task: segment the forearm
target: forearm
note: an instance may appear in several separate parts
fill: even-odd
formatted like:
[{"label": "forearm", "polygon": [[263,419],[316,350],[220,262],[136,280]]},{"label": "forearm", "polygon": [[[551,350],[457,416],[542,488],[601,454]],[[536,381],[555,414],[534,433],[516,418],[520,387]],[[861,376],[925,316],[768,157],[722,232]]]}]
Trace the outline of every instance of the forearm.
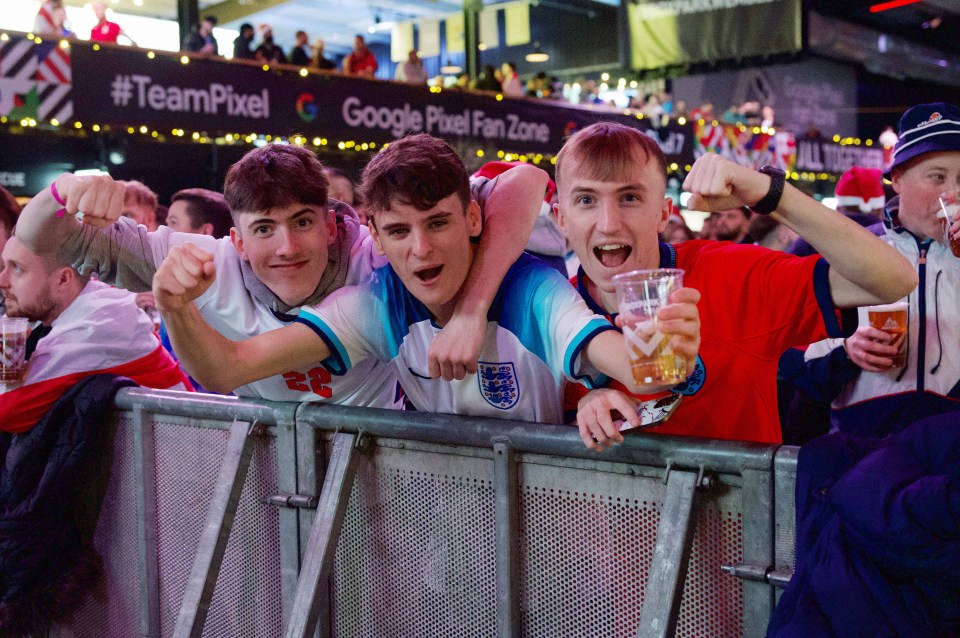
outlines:
[{"label": "forearm", "polygon": [[44,189],[30,200],[24,208],[17,221],[17,238],[34,252],[49,253],[54,251],[70,237],[79,231],[81,224],[73,215],[64,214],[58,217],[57,213],[64,208],[54,198],[50,187]]},{"label": "forearm", "polygon": [[239,355],[237,343],[216,332],[202,317],[194,303],[189,303],[177,311],[161,311],[162,317],[175,353],[186,370],[204,387],[217,393],[228,393],[237,387],[244,384],[244,364]]},{"label": "forearm", "polygon": [[795,231],[815,248],[830,265],[830,288],[835,305],[842,308],[890,302],[902,298],[916,287],[917,275],[910,263],[894,248],[863,227],[842,215],[835,213],[790,185],[786,185],[778,210],[773,215],[780,221]]},{"label": "forearm", "polygon": [[176,311],[160,310],[175,352],[186,369],[203,386],[216,392],[229,392],[240,386],[292,370],[317,364],[331,355],[327,345],[308,328],[300,324],[293,324],[239,341],[233,341],[219,333],[204,319],[195,305],[191,303]]},{"label": "forearm", "polygon": [[477,252],[458,301],[456,312],[485,316],[507,271],[522,253],[538,217],[548,179],[546,172],[532,166],[522,164],[500,175],[495,186],[484,203],[484,227]]}]

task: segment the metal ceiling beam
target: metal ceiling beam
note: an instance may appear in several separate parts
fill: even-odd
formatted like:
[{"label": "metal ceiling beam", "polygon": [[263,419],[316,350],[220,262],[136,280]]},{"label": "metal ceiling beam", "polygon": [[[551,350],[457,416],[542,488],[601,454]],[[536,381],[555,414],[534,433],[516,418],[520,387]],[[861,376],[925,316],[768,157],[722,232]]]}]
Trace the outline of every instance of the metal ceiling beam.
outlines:
[{"label": "metal ceiling beam", "polygon": [[256,0],[253,2],[241,0],[227,0],[227,1],[212,5],[208,7],[203,11],[204,15],[210,15],[215,16],[220,24],[241,20],[249,16],[280,5],[287,4],[290,0]]}]

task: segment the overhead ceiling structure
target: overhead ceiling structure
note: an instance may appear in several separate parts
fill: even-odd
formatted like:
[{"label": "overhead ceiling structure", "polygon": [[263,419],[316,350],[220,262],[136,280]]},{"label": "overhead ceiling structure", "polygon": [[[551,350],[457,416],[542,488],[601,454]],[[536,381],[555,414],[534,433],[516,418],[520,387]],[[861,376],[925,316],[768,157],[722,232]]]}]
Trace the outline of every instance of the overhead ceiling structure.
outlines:
[{"label": "overhead ceiling structure", "polygon": [[822,15],[834,17],[889,35],[893,35],[929,48],[960,53],[960,0],[923,0],[872,13],[871,7],[886,4],[885,0],[809,0],[809,7]]},{"label": "overhead ceiling structure", "polygon": [[[295,31],[306,30],[312,39],[321,38],[327,42],[327,50],[332,53],[345,53],[351,48],[355,34],[363,34],[369,42],[389,42],[391,25],[396,22],[441,18],[462,11],[463,0],[226,0],[199,0],[200,14],[217,14],[221,26],[236,29],[245,21],[255,25],[268,24],[272,27],[276,41],[286,48],[293,42]],[[920,0],[875,13],[870,11],[872,6],[884,4],[886,0],[808,0],[807,7],[827,18],[827,32],[816,34],[819,41],[830,40],[831,20],[840,20],[882,35],[891,36],[908,48],[919,46],[925,51],[960,54],[960,0]],[[177,20],[177,0],[105,0],[117,12],[173,20]],[[854,61],[877,68],[891,67],[890,55],[868,64],[867,60],[872,54],[861,52]],[[922,75],[910,72],[911,60],[902,56],[898,62],[903,68],[901,76],[927,78],[933,69],[927,69]],[[84,6],[91,0],[65,0],[67,5]],[[595,0],[601,4],[618,5],[621,0]],[[847,34],[843,39],[849,44],[849,32],[838,24],[836,28]],[[504,0],[483,0],[484,5],[495,4]],[[566,3],[541,0],[544,4],[561,5]],[[925,59],[937,56],[925,55]]]},{"label": "overhead ceiling structure", "polygon": [[955,86],[960,85],[960,21],[960,0],[924,0],[873,12],[870,7],[896,4],[878,0],[810,0],[810,7],[813,12],[809,24],[809,43],[811,51],[817,54],[856,63],[873,73],[902,80],[913,79]]}]

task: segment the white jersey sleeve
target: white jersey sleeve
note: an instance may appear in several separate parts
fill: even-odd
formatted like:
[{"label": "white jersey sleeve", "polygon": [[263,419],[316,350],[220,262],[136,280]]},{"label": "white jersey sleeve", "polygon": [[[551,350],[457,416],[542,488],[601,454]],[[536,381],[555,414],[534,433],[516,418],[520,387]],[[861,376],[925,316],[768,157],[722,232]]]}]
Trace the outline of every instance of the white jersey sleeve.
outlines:
[{"label": "white jersey sleeve", "polygon": [[567,280],[555,270],[533,257],[522,256],[510,271],[491,311],[501,327],[517,335],[527,349],[544,361],[559,381],[561,376],[570,381],[580,381],[591,387],[604,383],[606,379],[582,359],[583,349],[596,334],[613,328],[609,321],[593,312]]},{"label": "white jersey sleeve", "polygon": [[379,271],[366,283],[337,290],[317,306],[302,308],[296,321],[310,327],[329,347],[332,355],[322,363],[337,374],[345,374],[362,362],[371,358],[387,363],[396,355],[396,344],[392,348],[389,336],[395,333],[396,315],[390,312],[383,298],[377,294],[375,283],[378,279]]}]

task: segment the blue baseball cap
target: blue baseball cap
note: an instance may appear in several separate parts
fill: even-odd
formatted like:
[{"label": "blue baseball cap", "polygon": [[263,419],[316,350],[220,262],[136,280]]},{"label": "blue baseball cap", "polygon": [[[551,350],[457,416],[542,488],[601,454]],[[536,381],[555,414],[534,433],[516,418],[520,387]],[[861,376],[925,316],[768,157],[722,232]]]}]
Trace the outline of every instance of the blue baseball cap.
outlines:
[{"label": "blue baseball cap", "polygon": [[900,166],[921,155],[932,152],[949,151],[960,152],[960,108],[951,104],[939,102],[915,106],[906,111],[899,121],[899,138],[895,147],[892,163],[884,173],[884,177],[890,179],[892,171],[895,167]]}]

